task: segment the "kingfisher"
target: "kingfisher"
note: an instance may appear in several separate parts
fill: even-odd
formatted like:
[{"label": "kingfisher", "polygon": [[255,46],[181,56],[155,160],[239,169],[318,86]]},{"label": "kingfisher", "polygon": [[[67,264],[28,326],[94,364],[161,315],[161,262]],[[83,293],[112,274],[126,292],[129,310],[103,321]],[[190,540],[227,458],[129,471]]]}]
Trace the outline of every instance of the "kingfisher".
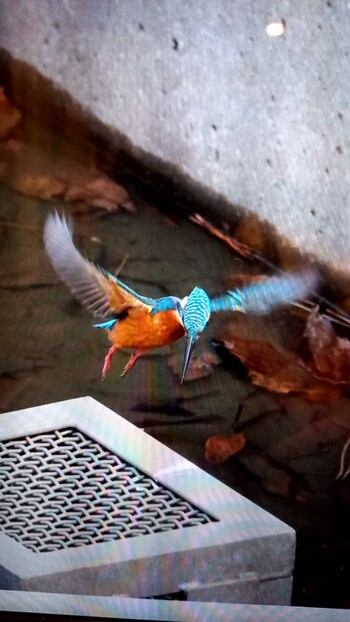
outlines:
[{"label": "kingfisher", "polygon": [[123,371],[122,376],[129,372],[140,356],[152,350],[172,343],[184,336],[183,311],[180,298],[173,296],[162,297],[158,299],[142,296],[122,282],[114,275],[84,258],[73,243],[73,227],[71,221],[55,212],[48,216],[44,229],[44,242],[47,253],[55,270],[61,279],[69,288],[74,296],[101,321],[93,326],[107,331],[112,344],[105,358],[102,373],[102,380],[107,376],[114,355],[118,350],[126,348],[132,350],[132,354]]},{"label": "kingfisher", "polygon": [[199,287],[195,287],[189,296],[181,300],[183,323],[187,339],[181,382],[181,384],[184,380],[194,345],[207,326],[212,313],[223,311],[232,311],[244,313],[252,313],[256,315],[264,315],[269,313],[277,307],[288,304],[316,292],[319,278],[316,270],[312,266],[299,271],[282,273],[275,276],[262,278],[258,281],[235,290],[229,290],[222,295],[211,299],[206,291]]},{"label": "kingfisher", "polygon": [[96,316],[101,320],[93,326],[97,328],[106,329],[112,345],[105,358],[102,373],[102,380],[107,376],[114,354],[121,349],[132,349],[132,354],[123,371],[122,376],[129,372],[140,356],[152,350],[173,343],[186,335],[186,347],[181,382],[184,381],[193,348],[198,339],[205,329],[212,313],[223,311],[231,311],[244,313],[267,314],[276,307],[293,302],[314,292],[318,279],[316,271],[312,267],[298,272],[283,273],[277,276],[263,278],[258,282],[233,290],[226,291],[223,295],[211,298],[203,288],[195,287],[187,297],[181,298],[174,296],[155,298],[146,297],[139,294],[109,272],[84,258],[73,243],[73,229],[71,221],[55,212],[48,216],[44,229],[44,244],[54,269],[76,298]]}]

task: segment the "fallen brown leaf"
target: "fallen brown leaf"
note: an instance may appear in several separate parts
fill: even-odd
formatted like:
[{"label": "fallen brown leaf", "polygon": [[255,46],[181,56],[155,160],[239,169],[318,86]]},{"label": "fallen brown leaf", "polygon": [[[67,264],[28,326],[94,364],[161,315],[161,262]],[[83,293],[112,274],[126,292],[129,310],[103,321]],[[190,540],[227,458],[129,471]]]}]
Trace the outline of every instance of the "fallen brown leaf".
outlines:
[{"label": "fallen brown leaf", "polygon": [[239,243],[251,248],[254,248],[255,251],[264,252],[265,250],[265,246],[266,232],[263,231],[263,224],[254,214],[250,214],[247,216],[242,217],[239,224],[235,230],[235,239],[237,239]]},{"label": "fallen brown leaf", "polygon": [[64,196],[65,200],[70,201],[83,201],[94,206],[103,208],[109,211],[114,211],[117,205],[128,211],[133,211],[133,205],[125,189],[104,175],[100,174],[94,176],[83,185],[75,184],[69,185]]},{"label": "fallen brown leaf", "polygon": [[219,464],[223,462],[233,455],[239,452],[244,448],[246,441],[243,433],[236,433],[229,436],[222,435],[212,436],[207,439],[205,446],[205,460],[214,464]]},{"label": "fallen brown leaf", "polygon": [[314,376],[312,372],[295,353],[280,349],[267,342],[234,337],[230,340],[224,340],[223,344],[230,353],[238,357],[248,370],[249,376],[253,383],[274,392],[280,393],[301,392],[308,400],[318,402],[327,402],[336,399],[341,393],[342,389],[333,384],[328,384]]},{"label": "fallen brown leaf", "polygon": [[350,313],[350,296],[347,296],[341,301],[340,306],[346,313]]},{"label": "fallen brown leaf", "polygon": [[[207,351],[203,351],[200,355],[196,355],[191,357],[186,374],[185,381],[191,381],[200,379],[208,376],[212,374],[215,367],[219,365],[220,361],[219,357],[214,353]],[[175,355],[169,358],[169,365],[175,374],[180,376],[181,374],[178,357]]]},{"label": "fallen brown leaf", "polygon": [[5,138],[18,123],[21,117],[21,113],[13,106],[7,98],[4,93],[4,88],[0,86],[0,139]]},{"label": "fallen brown leaf", "polygon": [[327,380],[339,383],[350,383],[350,340],[340,337],[336,334],[330,321],[319,314],[316,307],[309,315],[306,326],[305,333],[317,372]]},{"label": "fallen brown leaf", "polygon": [[83,202],[91,206],[102,208],[112,212],[121,209],[128,211],[134,211],[133,204],[127,192],[124,188],[96,169],[93,163],[84,164],[69,158],[65,154],[67,150],[63,149],[58,152],[53,150],[44,150],[28,141],[20,139],[16,135],[9,137],[10,132],[15,128],[21,117],[21,113],[13,107],[0,87],[0,178],[15,190],[29,196],[46,200],[59,198],[68,202]]},{"label": "fallen brown leaf", "polygon": [[[116,211],[121,208],[129,212],[134,211],[134,207],[125,189],[95,169],[83,166],[67,160],[63,160],[57,163],[51,162],[43,162],[42,154],[30,145],[23,145],[23,149],[11,150],[10,155],[7,143],[3,143],[0,151],[0,167],[3,179],[15,190],[26,195],[47,200],[58,198],[68,202],[83,202],[88,205],[105,209],[109,211]],[[7,152],[11,159],[11,166],[6,166],[10,158],[1,157]]]},{"label": "fallen brown leaf", "polygon": [[44,174],[27,172],[23,172],[23,174],[12,177],[10,185],[17,191],[28,196],[44,199],[46,200],[61,197],[63,197],[66,185],[61,179],[54,178]]}]

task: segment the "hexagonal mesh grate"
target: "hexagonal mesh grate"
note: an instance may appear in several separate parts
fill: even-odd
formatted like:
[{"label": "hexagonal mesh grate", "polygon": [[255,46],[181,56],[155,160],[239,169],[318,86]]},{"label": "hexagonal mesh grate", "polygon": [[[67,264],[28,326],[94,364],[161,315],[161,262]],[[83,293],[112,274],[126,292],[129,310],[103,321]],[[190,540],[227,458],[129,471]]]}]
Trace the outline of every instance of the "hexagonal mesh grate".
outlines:
[{"label": "hexagonal mesh grate", "polygon": [[74,428],[69,428],[0,442],[0,529],[35,552],[45,552],[161,532],[213,522],[215,519],[118,456]]}]

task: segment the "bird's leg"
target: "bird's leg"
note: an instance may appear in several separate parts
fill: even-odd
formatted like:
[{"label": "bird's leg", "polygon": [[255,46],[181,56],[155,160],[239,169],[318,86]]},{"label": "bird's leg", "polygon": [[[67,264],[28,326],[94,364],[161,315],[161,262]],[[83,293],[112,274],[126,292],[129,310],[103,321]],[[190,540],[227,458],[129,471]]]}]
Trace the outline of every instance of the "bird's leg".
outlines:
[{"label": "bird's leg", "polygon": [[142,351],[134,351],[132,354],[121,375],[121,377],[123,376],[130,371],[130,370],[134,365],[138,359],[143,353]]},{"label": "bird's leg", "polygon": [[107,355],[106,355],[102,372],[102,380],[104,380],[110,368],[112,358],[115,353],[118,349],[118,346],[114,344],[109,350]]}]

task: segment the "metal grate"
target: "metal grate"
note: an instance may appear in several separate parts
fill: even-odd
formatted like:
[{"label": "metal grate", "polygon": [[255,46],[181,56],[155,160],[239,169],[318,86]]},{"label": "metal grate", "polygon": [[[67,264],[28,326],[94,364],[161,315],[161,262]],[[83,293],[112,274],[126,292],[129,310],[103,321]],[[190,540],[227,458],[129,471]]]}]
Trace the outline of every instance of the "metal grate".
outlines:
[{"label": "metal grate", "polygon": [[0,530],[35,552],[44,552],[98,543],[205,524],[216,520],[195,506],[73,427],[18,439],[13,439],[0,442]]}]

